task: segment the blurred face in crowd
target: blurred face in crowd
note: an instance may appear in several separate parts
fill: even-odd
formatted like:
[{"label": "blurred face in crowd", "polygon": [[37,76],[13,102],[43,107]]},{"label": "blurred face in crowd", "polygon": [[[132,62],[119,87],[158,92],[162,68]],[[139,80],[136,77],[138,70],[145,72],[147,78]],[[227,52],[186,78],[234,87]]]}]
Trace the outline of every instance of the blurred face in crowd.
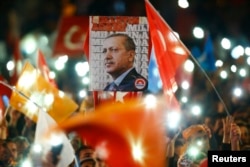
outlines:
[{"label": "blurred face in crowd", "polygon": [[95,151],[91,148],[85,148],[79,151],[79,155],[80,167],[107,167],[106,163],[97,157]]},{"label": "blurred face in crowd", "polygon": [[18,157],[18,155],[16,143],[12,142],[8,142],[7,145],[7,146],[11,153],[13,158],[16,160]]},{"label": "blurred face in crowd", "polygon": [[213,129],[214,123],[211,117],[205,117],[204,122],[204,124],[210,128],[212,131]]},{"label": "blurred face in crowd", "polygon": [[11,158],[11,154],[8,148],[7,149],[7,144],[6,143],[1,141],[0,144],[0,161],[3,162],[8,162]]},{"label": "blurred face in crowd", "polygon": [[18,141],[20,142],[16,142],[18,156],[22,156],[22,155],[27,148],[29,147],[29,143],[25,141]]},{"label": "blurred face in crowd", "polygon": [[116,78],[129,69],[133,66],[134,57],[135,55],[135,51],[131,49],[126,48],[125,44],[126,40],[126,37],[122,36],[113,36],[115,37],[110,37],[104,40],[103,47],[104,60],[106,72],[110,74],[114,79]]},{"label": "blurred face in crowd", "polygon": [[94,157],[94,150],[89,148],[85,149],[84,149],[79,152],[79,159],[80,161],[85,158]]},{"label": "blurred face in crowd", "polygon": [[21,114],[19,111],[13,109],[11,110],[10,111],[10,116],[11,120],[15,122],[20,118]]},{"label": "blurred face in crowd", "polygon": [[96,164],[94,154],[94,150],[91,148],[85,148],[81,150],[80,149],[79,155],[79,159],[81,163],[81,167],[96,167]]},{"label": "blurred face in crowd", "polygon": [[241,139],[244,145],[245,144],[250,144],[250,140],[249,142],[250,138],[249,132],[246,126],[240,126],[241,134]]}]

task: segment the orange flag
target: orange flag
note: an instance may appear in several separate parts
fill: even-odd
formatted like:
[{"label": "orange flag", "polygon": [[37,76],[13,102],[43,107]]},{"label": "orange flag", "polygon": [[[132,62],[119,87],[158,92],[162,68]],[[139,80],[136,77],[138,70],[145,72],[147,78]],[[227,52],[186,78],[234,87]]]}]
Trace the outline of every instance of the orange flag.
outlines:
[{"label": "orange flag", "polygon": [[41,76],[40,72],[33,67],[28,61],[24,66],[16,85],[15,90],[17,90],[12,92],[10,99],[10,105],[19,111],[23,112],[27,116],[31,119],[36,122],[37,121],[38,109],[37,105],[45,109],[49,114],[56,122],[60,122],[70,116],[78,107],[78,106],[73,100],[68,97],[61,91],[54,87],[47,81]]},{"label": "orange flag", "polygon": [[95,112],[91,112],[76,115],[60,123],[56,129],[60,129],[69,132],[73,131],[78,133],[86,143],[94,148],[98,157],[103,160],[110,167],[163,167],[165,163],[165,139],[164,116],[163,110],[158,108],[152,109],[148,109],[145,104],[141,103],[138,99],[135,99],[125,103],[116,103],[112,105],[108,104],[102,105]]},{"label": "orange flag", "polygon": [[[164,93],[169,99],[171,103],[177,103],[173,94],[174,86],[176,85],[175,80],[175,76],[176,72],[179,67],[187,58],[190,54],[190,52],[180,40],[174,33],[173,31],[156,10],[148,0],[145,0],[146,10],[152,43],[155,51],[156,60],[158,67],[163,86]],[[172,104],[175,105],[177,104]]]},{"label": "orange flag", "polygon": [[37,55],[37,66],[41,73],[44,78],[50,83],[54,86],[57,87],[57,85],[54,79],[52,79],[49,75],[50,70],[48,66],[45,58],[44,55],[40,49],[39,48]]}]

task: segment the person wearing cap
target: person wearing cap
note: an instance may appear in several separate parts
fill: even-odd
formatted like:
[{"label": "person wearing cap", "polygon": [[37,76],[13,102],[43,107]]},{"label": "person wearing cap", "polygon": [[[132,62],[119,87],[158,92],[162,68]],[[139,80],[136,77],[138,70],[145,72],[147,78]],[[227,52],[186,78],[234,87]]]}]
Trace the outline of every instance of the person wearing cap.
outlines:
[{"label": "person wearing cap", "polygon": [[102,52],[104,56],[105,69],[108,74],[112,77],[113,81],[113,82],[109,83],[104,89],[104,91],[142,91],[147,89],[148,82],[147,79],[137,72],[134,66],[133,67],[134,63],[136,52],[135,53],[136,46],[132,38],[125,34],[120,33],[116,33],[106,37],[103,43],[103,47]]}]

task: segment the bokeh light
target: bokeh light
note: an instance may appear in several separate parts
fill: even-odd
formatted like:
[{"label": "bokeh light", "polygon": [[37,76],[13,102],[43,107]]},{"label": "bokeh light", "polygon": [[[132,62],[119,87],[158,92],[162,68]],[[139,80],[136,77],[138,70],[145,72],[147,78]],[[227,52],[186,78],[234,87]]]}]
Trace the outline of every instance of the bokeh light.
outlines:
[{"label": "bokeh light", "polygon": [[198,39],[200,39],[204,38],[204,30],[200,27],[194,27],[193,32],[194,37]]},{"label": "bokeh light", "polygon": [[237,59],[241,56],[245,55],[244,54],[244,50],[243,46],[239,45],[235,47],[234,47],[231,52],[231,54],[232,58]]},{"label": "bokeh light", "polygon": [[196,116],[199,116],[201,114],[202,110],[200,106],[199,105],[195,105],[191,107],[191,113]]},{"label": "bokeh light", "polygon": [[189,2],[186,0],[178,0],[178,6],[182,8],[184,8],[184,9],[189,7]]},{"label": "bokeh light", "polygon": [[221,44],[222,48],[226,49],[227,50],[231,48],[231,42],[228,38],[224,38],[221,40]]},{"label": "bokeh light", "polygon": [[227,79],[228,78],[228,74],[227,71],[223,70],[220,72],[220,77],[223,79]]}]

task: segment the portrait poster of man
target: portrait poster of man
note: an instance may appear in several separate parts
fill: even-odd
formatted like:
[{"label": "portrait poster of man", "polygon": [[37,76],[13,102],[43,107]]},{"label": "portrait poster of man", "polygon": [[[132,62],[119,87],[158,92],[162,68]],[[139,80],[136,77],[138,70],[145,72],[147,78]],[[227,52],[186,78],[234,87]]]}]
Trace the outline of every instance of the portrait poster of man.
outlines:
[{"label": "portrait poster of man", "polygon": [[148,73],[149,51],[149,34],[147,21],[147,17],[117,16],[90,16],[89,39],[90,53],[89,57],[90,73],[90,90],[93,91],[143,91],[147,89],[148,83]]}]

